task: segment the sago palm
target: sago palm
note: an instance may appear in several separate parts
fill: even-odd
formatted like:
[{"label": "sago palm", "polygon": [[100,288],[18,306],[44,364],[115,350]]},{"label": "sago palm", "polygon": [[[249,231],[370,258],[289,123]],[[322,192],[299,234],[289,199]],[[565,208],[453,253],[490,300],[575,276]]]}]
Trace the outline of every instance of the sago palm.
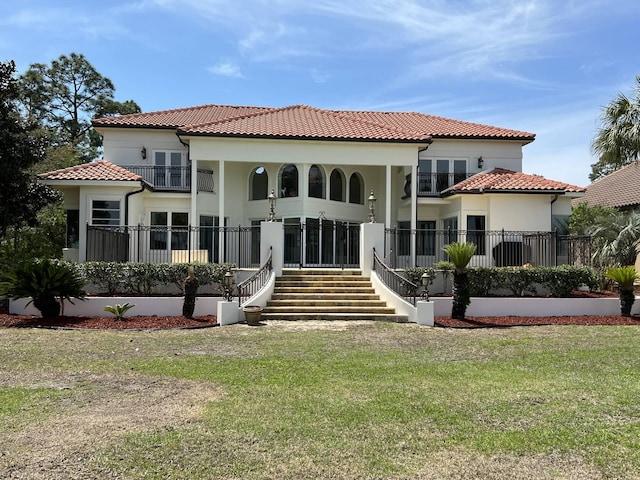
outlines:
[{"label": "sago palm", "polygon": [[453,275],[453,298],[451,318],[464,320],[467,306],[470,304],[470,292],[467,267],[476,251],[476,245],[472,243],[464,243],[454,242],[444,247],[443,249],[454,266]]}]

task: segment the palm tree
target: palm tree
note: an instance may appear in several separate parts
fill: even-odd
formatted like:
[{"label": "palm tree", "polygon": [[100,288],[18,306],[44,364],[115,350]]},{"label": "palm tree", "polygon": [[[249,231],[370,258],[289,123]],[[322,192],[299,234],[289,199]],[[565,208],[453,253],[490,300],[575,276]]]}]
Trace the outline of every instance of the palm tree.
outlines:
[{"label": "palm tree", "polygon": [[638,84],[633,90],[634,94],[633,98],[629,98],[621,93],[603,110],[601,121],[602,125],[592,143],[592,151],[599,156],[599,161],[592,165],[592,172],[589,178],[593,181],[632,162],[640,159],[640,75],[635,78]]},{"label": "palm tree", "polygon": [[617,212],[599,219],[591,232],[594,248],[592,258],[596,266],[605,267],[634,265],[640,243],[640,212]]},{"label": "palm tree", "polygon": [[454,267],[453,272],[453,298],[451,318],[456,319],[464,320],[467,306],[470,304],[470,291],[467,267],[476,250],[476,245],[472,243],[463,243],[455,242],[445,246],[443,249],[448,256]]}]

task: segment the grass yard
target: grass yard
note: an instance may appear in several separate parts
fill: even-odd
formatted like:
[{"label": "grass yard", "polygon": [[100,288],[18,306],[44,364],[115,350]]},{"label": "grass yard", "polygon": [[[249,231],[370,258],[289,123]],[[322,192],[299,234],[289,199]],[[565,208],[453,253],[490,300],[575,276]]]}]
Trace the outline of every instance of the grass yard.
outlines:
[{"label": "grass yard", "polygon": [[275,322],[263,327],[232,326],[205,330],[144,332],[66,331],[30,329],[0,329],[0,478],[221,479],[640,479],[640,330],[636,327],[555,326],[470,330],[435,329],[409,324],[371,323],[297,323]]}]

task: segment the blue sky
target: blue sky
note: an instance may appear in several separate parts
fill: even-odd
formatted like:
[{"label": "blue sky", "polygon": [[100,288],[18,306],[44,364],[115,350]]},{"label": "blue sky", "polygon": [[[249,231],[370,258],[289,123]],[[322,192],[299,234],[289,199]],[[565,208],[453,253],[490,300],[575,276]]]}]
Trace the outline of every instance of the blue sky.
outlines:
[{"label": "blue sky", "polygon": [[20,74],[32,63],[47,63],[63,54],[83,53],[100,73],[114,81],[117,100],[134,99],[145,112],[210,103],[270,106],[305,104],[322,108],[413,111],[534,132],[538,139],[524,148],[524,171],[586,187],[591,163],[590,143],[597,129],[601,109],[620,92],[630,95],[640,68],[639,36],[640,4],[637,0],[132,0],[87,1],[83,0],[13,0],[0,3],[0,61],[15,60]]}]

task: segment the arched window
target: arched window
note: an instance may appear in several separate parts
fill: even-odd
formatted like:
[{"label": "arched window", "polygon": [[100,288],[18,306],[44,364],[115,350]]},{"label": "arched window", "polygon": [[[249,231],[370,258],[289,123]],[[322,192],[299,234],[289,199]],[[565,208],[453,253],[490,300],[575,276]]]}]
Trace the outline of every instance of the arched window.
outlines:
[{"label": "arched window", "polygon": [[268,175],[264,166],[259,166],[252,171],[250,178],[250,200],[260,200],[267,199],[268,195]]},{"label": "arched window", "polygon": [[316,165],[312,165],[309,171],[308,183],[309,193],[309,197],[320,198],[325,198],[325,194],[324,177],[321,169]]},{"label": "arched window", "polygon": [[364,193],[363,182],[362,177],[357,173],[353,173],[350,178],[349,183],[349,203],[359,204],[364,205],[364,198],[363,191]]},{"label": "arched window", "polygon": [[330,200],[345,202],[345,180],[344,175],[342,171],[338,169],[334,169],[331,173],[330,178]]},{"label": "arched window", "polygon": [[286,164],[282,169],[280,175],[280,181],[279,188],[280,192],[279,197],[298,197],[298,170],[296,166],[292,164]]}]

